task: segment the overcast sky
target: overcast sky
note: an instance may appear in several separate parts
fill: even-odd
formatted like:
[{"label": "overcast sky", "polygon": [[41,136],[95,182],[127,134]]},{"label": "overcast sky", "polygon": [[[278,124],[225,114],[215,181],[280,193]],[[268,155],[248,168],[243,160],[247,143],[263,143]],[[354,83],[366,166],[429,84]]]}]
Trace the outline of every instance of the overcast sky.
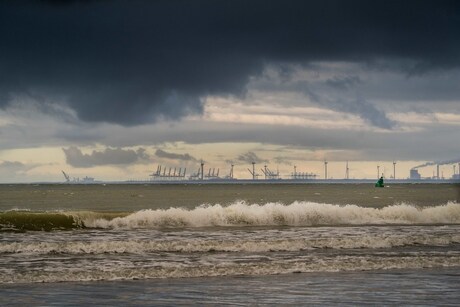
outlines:
[{"label": "overcast sky", "polygon": [[[232,162],[238,178],[249,178],[247,170],[251,160],[288,176],[296,165],[298,170],[323,175],[323,161],[328,160],[330,177],[344,178],[346,160],[350,161],[350,177],[375,178],[378,164],[389,178],[393,173],[393,160],[398,162],[397,178],[406,178],[411,167],[433,162],[445,162],[442,169],[445,177],[452,176],[454,162],[460,161],[460,1],[266,1],[174,1],[0,1],[0,182],[63,181],[61,169],[76,177],[92,176],[102,180],[146,179],[160,164],[169,167],[187,167],[190,173],[197,170],[200,160],[226,174]],[[423,176],[432,176],[433,166],[419,168]]]}]

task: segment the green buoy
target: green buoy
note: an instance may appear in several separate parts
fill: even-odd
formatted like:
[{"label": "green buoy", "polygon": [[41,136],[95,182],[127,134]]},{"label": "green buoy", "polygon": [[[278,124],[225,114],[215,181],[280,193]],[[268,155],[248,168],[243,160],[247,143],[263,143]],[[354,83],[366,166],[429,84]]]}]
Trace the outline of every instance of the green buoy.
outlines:
[{"label": "green buoy", "polygon": [[380,179],[375,183],[375,187],[384,187],[384,181],[383,177],[384,176],[380,177]]}]

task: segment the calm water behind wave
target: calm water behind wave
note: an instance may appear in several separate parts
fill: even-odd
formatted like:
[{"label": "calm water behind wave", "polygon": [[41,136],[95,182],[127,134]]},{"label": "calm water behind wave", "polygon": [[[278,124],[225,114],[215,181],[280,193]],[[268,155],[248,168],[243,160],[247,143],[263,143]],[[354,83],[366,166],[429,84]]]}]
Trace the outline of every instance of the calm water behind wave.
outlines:
[{"label": "calm water behind wave", "polygon": [[429,206],[445,204],[449,201],[455,201],[460,202],[460,186],[452,184],[393,184],[389,183],[387,187],[378,189],[368,184],[274,184],[270,185],[260,184],[253,184],[241,185],[237,184],[169,185],[119,185],[115,184],[73,185],[66,184],[44,185],[0,185],[0,211],[15,209],[44,210],[86,210],[109,211],[136,211],[146,209],[153,209],[175,207],[193,208],[203,204],[215,204],[228,205],[238,200],[242,200],[249,204],[264,204],[270,202],[279,202],[285,204],[289,204],[295,201],[307,201],[340,205],[353,204],[366,207],[379,207],[401,203],[408,203],[420,206]]}]

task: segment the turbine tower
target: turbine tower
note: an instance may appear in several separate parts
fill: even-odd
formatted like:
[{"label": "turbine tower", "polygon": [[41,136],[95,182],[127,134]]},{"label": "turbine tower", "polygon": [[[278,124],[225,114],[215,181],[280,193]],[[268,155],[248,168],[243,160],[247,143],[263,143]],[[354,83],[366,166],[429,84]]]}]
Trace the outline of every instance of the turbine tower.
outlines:
[{"label": "turbine tower", "polygon": [[394,175],[396,175],[395,171],[396,167],[396,163],[397,165],[396,161],[393,161],[393,179],[396,179],[396,176]]},{"label": "turbine tower", "polygon": [[346,161],[346,179],[349,179],[349,170],[348,161]]},{"label": "turbine tower", "polygon": [[255,162],[252,162],[252,171],[248,168],[249,173],[252,175],[254,181],[255,180],[256,180],[258,175],[256,174],[255,169]]},{"label": "turbine tower", "polygon": [[205,161],[201,160],[201,165],[200,163],[201,167],[201,180],[205,179],[204,178],[204,162]]},{"label": "turbine tower", "polygon": [[328,163],[325,159],[324,163],[325,167],[325,180],[327,180],[327,165]]}]

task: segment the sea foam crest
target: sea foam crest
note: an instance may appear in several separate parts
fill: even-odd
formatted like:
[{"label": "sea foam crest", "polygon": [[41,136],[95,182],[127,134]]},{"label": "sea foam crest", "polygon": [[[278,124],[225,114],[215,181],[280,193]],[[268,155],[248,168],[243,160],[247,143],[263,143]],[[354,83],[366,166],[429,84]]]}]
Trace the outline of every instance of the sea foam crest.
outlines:
[{"label": "sea foam crest", "polygon": [[457,254],[450,257],[435,257],[429,256],[410,257],[406,256],[396,257],[357,256],[353,257],[347,256],[329,257],[320,261],[314,258],[300,260],[272,262],[254,262],[245,264],[227,263],[220,265],[207,265],[191,264],[178,267],[164,264],[152,267],[98,268],[87,270],[77,268],[58,270],[40,270],[32,274],[22,271],[15,274],[6,274],[0,275],[0,283],[68,282],[80,281],[151,279],[227,276],[244,275],[248,276],[267,275],[307,272],[327,272],[350,271],[380,270],[391,269],[410,269],[450,267],[458,267],[460,258]]},{"label": "sea foam crest", "polygon": [[460,223],[460,204],[451,202],[440,206],[421,208],[406,204],[402,204],[378,208],[366,208],[355,205],[348,205],[342,206],[338,205],[296,201],[292,204],[286,205],[279,203],[269,203],[262,205],[255,204],[249,205],[243,202],[237,202],[227,206],[217,205],[203,205],[193,209],[175,208],[151,210],[142,210],[124,217],[109,219],[85,217],[83,221],[86,227],[110,228],[150,228],[175,227],[199,227],[222,226],[308,226],[331,225],[398,224],[455,224]]},{"label": "sea foam crest", "polygon": [[446,246],[460,243],[460,234],[447,234],[437,233],[431,234],[412,232],[399,234],[384,232],[383,233],[347,235],[333,235],[329,237],[313,237],[309,236],[293,238],[287,233],[261,239],[239,238],[241,239],[229,238],[224,239],[196,238],[179,239],[131,240],[118,241],[112,240],[99,240],[90,242],[82,241],[54,242],[0,242],[0,254],[21,254],[25,255],[68,254],[80,255],[87,254],[139,254],[163,252],[183,253],[230,252],[238,252],[251,253],[255,252],[296,251],[319,249],[346,249],[367,248],[374,249],[398,247],[414,245],[437,246]]}]

